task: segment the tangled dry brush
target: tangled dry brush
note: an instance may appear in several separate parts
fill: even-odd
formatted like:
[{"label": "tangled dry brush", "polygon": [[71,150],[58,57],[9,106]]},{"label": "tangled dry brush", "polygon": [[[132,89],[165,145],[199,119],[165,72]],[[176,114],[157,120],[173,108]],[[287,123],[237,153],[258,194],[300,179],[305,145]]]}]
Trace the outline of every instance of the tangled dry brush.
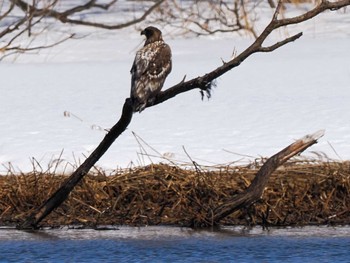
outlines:
[{"label": "tangled dry brush", "polygon": [[[107,175],[101,172],[87,175],[66,201],[43,221],[42,225],[46,226],[77,225],[91,227],[106,225],[170,225],[193,226],[193,222],[204,222],[207,212],[221,204],[228,198],[242,191],[248,187],[259,167],[259,162],[247,166],[223,167],[219,169],[183,169],[178,167],[161,164],[148,166]],[[239,210],[223,220],[222,224],[228,225],[233,224],[273,226],[301,225],[312,224],[350,224],[350,162],[335,162],[299,161],[301,160],[288,163],[278,169],[270,179],[262,197],[258,202],[249,207]],[[32,209],[41,205],[60,185],[67,177],[63,175],[33,172],[19,175],[10,174],[0,177],[0,225],[13,226],[23,221]]]}]

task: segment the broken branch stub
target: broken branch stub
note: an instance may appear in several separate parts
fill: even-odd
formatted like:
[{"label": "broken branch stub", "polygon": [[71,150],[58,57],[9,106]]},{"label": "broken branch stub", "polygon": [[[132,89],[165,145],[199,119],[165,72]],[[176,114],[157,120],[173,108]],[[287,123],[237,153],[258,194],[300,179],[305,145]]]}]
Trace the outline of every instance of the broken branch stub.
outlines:
[{"label": "broken branch stub", "polygon": [[276,154],[269,158],[257,173],[255,177],[250,185],[245,191],[234,196],[228,199],[221,205],[217,207],[212,211],[208,211],[207,218],[206,222],[211,222],[212,225],[218,225],[220,221],[231,214],[235,211],[244,207],[247,207],[255,202],[260,199],[263,193],[265,187],[271,174],[281,165],[294,156],[302,152],[309,147],[316,143],[318,139],[324,135],[324,129],[314,133],[303,137],[285,148]]}]

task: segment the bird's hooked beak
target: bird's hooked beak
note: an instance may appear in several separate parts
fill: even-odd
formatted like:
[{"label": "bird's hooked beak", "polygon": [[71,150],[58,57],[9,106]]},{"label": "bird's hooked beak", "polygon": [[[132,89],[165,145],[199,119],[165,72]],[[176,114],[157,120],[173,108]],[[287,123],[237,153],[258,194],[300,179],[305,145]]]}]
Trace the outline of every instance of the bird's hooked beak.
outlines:
[{"label": "bird's hooked beak", "polygon": [[140,34],[141,35],[146,35],[145,32],[146,34],[145,30],[142,30]]}]

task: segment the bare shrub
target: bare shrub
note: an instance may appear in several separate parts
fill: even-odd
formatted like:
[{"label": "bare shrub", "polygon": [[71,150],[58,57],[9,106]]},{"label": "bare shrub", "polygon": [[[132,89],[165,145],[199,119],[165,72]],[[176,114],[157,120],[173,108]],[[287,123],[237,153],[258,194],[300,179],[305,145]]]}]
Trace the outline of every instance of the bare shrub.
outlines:
[{"label": "bare shrub", "polygon": [[248,33],[257,38],[257,34],[254,27],[254,24],[257,18],[255,8],[262,2],[258,1],[237,0],[231,1],[218,0],[210,1],[181,1],[171,0],[165,2],[152,16],[155,23],[171,26],[178,29],[179,33],[184,34],[190,33],[196,35],[209,35],[217,33],[228,33],[237,32]]},{"label": "bare shrub", "polygon": [[[77,26],[105,30],[117,30],[129,27],[141,28],[152,23],[162,27],[169,27],[172,35],[186,35],[195,36],[231,33],[249,35],[256,39],[259,33],[257,25],[266,9],[271,9],[271,15],[277,0],[261,1],[237,0],[230,1],[226,0],[200,1],[196,0],[160,0],[152,1],[140,0],[136,1],[96,0],[68,1],[58,0],[5,0],[0,3],[0,60],[7,56],[36,51],[55,46],[70,39],[84,37],[81,30],[77,30]],[[284,1],[284,5],[290,4],[297,6],[307,2],[312,9],[320,0],[290,0]]]},{"label": "bare shrub", "polygon": [[[10,55],[52,47],[77,36],[71,26],[75,25],[113,30],[117,30],[137,24],[146,19],[148,15],[154,11],[165,0],[153,1],[138,1],[137,3],[121,2],[120,3],[115,0],[101,2],[97,0],[89,0],[84,4],[80,5],[75,2],[56,0],[5,0],[0,5],[0,52],[3,58]],[[47,35],[39,39],[38,38],[43,35]]]}]

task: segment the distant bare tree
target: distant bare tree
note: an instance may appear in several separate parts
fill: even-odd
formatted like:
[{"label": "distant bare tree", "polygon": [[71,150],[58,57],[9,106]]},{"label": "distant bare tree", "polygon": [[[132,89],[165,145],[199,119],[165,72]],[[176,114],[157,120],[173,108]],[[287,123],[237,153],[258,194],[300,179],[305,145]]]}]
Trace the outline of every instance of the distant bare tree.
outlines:
[{"label": "distant bare tree", "polygon": [[[132,26],[143,27],[145,23],[163,26],[169,26],[173,29],[179,29],[171,34],[210,35],[220,33],[231,33],[236,32],[250,35],[257,39],[258,33],[256,25],[260,8],[271,7],[275,6],[274,0],[261,1],[241,0],[213,0],[209,1],[189,0],[125,0],[121,1],[113,0],[83,0],[79,1],[49,0],[1,0],[0,5],[0,60],[10,55],[52,47],[71,39],[80,37],[72,26],[76,25],[107,30],[116,30]],[[298,4],[304,1],[315,4],[318,0],[289,0],[288,3]],[[39,36],[49,34],[50,37],[41,38],[45,41],[38,40]]]},{"label": "distant bare tree", "polygon": [[[53,25],[58,22],[67,25],[77,25],[107,29],[111,30],[115,29],[119,29],[134,25],[143,21],[166,0],[148,1],[137,1],[137,4],[118,2],[117,0],[111,0],[102,4],[100,0],[87,0],[85,4],[79,5],[74,1],[50,0],[4,0],[0,4],[0,53],[2,53],[2,58],[15,53],[19,53],[53,47],[67,40],[75,37],[75,33],[72,33],[68,30],[61,32],[60,38],[49,43],[35,45],[35,39],[40,35],[52,29]],[[98,22],[89,19],[93,12],[104,14],[112,11],[117,12],[119,9],[119,15],[131,8],[135,10],[131,10],[134,15],[129,20],[114,18],[120,23],[110,24],[103,21]]]},{"label": "distant bare tree", "polygon": [[158,23],[169,24],[173,27],[180,29],[180,33],[191,33],[197,35],[209,35],[217,33],[221,33],[244,32],[253,35],[256,39],[257,35],[254,25],[257,18],[255,10],[257,6],[261,4],[261,1],[237,0],[230,1],[226,0],[198,1],[185,1],[169,0],[164,3],[159,11],[153,14],[154,22]]},{"label": "distant bare tree", "polygon": [[[238,0],[217,0],[209,1],[187,0],[136,0],[132,1],[102,0],[85,0],[85,3],[79,5],[76,1],[50,0],[4,0],[0,5],[0,59],[10,55],[53,47],[67,40],[79,37],[70,26],[75,25],[98,28],[108,30],[116,30],[145,23],[152,24],[170,25],[173,29],[179,28],[178,34],[191,33],[197,35],[208,35],[217,33],[240,32],[247,32],[256,38],[257,34],[254,24],[256,20],[256,7],[262,3],[261,1]],[[53,34],[59,32],[58,36],[47,38],[52,40],[42,42],[36,41],[40,35],[48,33]],[[106,22],[106,15],[113,15],[111,20],[116,22]]]}]

